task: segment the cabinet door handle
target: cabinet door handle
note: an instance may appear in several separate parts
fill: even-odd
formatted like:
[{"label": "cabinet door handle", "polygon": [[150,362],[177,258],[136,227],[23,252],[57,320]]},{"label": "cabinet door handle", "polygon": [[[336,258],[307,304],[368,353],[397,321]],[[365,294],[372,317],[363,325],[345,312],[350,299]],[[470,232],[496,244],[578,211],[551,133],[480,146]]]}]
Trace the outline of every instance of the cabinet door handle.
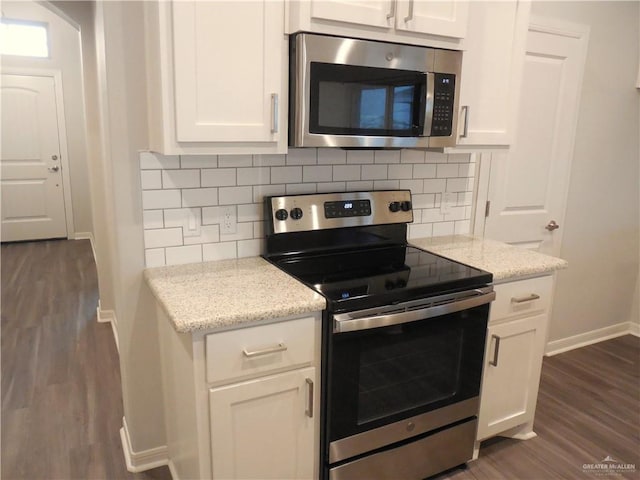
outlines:
[{"label": "cabinet door handle", "polygon": [[313,418],[314,402],[314,383],[310,378],[306,378],[307,394],[307,407],[305,413],[308,417]]},{"label": "cabinet door handle", "polygon": [[396,16],[396,0],[392,0],[390,1],[391,7],[389,12],[386,16],[387,20],[389,20]]},{"label": "cabinet door handle", "polygon": [[278,121],[279,99],[277,93],[271,93],[271,109],[272,113],[271,128],[271,133],[277,133],[279,128]]},{"label": "cabinet door handle", "polygon": [[413,19],[414,13],[414,0],[410,0],[409,3],[409,10],[408,15],[404,18],[404,22],[406,23]]},{"label": "cabinet door handle", "polygon": [[243,349],[243,355],[249,358],[280,352],[286,351],[288,347],[283,343],[279,343],[278,345],[259,350],[249,351],[247,349]]},{"label": "cabinet door handle", "polygon": [[466,105],[461,107],[464,112],[464,119],[463,132],[460,136],[460,138],[466,138],[468,134],[468,128],[469,110],[469,106]]},{"label": "cabinet door handle", "polygon": [[512,303],[523,303],[540,299],[540,296],[536,294],[531,294],[526,296],[520,297],[512,297],[511,300]]},{"label": "cabinet door handle", "polygon": [[493,359],[492,361],[489,361],[489,364],[496,367],[498,366],[499,351],[500,343],[500,337],[497,335],[493,334],[491,339],[495,339],[495,345]]}]

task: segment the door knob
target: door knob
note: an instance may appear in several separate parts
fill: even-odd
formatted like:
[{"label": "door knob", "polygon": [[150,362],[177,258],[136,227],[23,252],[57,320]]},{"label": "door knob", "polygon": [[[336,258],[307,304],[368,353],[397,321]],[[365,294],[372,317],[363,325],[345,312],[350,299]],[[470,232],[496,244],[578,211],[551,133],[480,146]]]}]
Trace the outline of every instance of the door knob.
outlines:
[{"label": "door knob", "polygon": [[56,165],[57,166],[54,166],[48,169],[51,172],[58,172],[60,167]]},{"label": "door knob", "polygon": [[557,224],[555,220],[551,220],[546,226],[545,228],[549,231],[552,231],[557,229],[560,228],[559,224]]}]

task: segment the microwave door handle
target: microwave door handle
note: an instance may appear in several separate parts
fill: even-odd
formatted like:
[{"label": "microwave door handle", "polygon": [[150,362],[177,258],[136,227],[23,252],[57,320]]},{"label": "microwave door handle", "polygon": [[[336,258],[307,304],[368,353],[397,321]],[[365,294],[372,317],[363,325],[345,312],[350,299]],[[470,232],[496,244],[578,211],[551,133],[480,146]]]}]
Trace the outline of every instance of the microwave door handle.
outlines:
[{"label": "microwave door handle", "polygon": [[435,78],[434,74],[430,72],[425,73],[426,81],[425,104],[425,115],[424,126],[422,134],[423,137],[427,137],[431,135],[432,122],[433,118],[434,100]]}]

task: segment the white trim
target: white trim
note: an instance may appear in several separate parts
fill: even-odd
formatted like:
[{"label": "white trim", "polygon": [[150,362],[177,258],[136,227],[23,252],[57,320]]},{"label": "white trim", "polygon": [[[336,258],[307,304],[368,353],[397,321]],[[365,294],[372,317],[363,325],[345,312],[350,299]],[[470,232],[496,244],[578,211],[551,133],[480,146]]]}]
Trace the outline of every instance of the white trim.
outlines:
[{"label": "white trim", "polygon": [[545,356],[551,356],[578,348],[608,340],[629,334],[640,336],[640,326],[631,322],[624,322],[618,324],[587,332],[562,339],[548,342],[546,347]]},{"label": "white trim", "polygon": [[[128,471],[136,473],[163,466],[168,465],[172,474],[174,470],[171,467],[168,456],[168,450],[167,446],[161,446],[139,452],[134,452],[131,446],[131,441],[125,417],[123,417],[123,426],[120,430],[120,436],[122,444],[125,461]],[[178,477],[173,476],[174,480]]]},{"label": "white trim", "polygon": [[110,310],[102,309],[100,304],[100,300],[98,300],[97,315],[97,322],[101,323],[105,323],[109,322],[111,325],[115,343],[117,350],[119,354],[119,346],[118,325],[117,318],[114,310]]},{"label": "white trim", "polygon": [[486,204],[489,199],[489,186],[492,157],[491,153],[478,153],[475,155],[476,175],[474,189],[474,202],[475,208],[472,209],[473,215],[471,223],[471,233],[476,236],[484,237],[484,233],[486,217]]},{"label": "white trim", "polygon": [[585,36],[589,37],[590,29],[588,25],[571,22],[561,19],[536,15],[530,15],[529,30],[537,32],[544,33],[572,38],[580,39]]},{"label": "white trim", "polygon": [[97,258],[95,246],[95,240],[92,232],[77,232],[73,234],[73,236],[69,239],[80,240],[88,239],[90,242],[91,247],[94,260],[97,264]]},{"label": "white trim", "polygon": [[168,466],[171,476],[172,480],[180,480],[180,478],[178,474],[172,459],[169,459],[167,466]]}]

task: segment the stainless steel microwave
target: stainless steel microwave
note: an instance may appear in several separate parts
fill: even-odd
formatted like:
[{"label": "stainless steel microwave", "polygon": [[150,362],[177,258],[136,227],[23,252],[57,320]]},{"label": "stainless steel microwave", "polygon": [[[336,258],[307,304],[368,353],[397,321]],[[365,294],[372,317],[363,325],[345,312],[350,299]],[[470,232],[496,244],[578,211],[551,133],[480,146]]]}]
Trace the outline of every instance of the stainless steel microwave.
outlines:
[{"label": "stainless steel microwave", "polygon": [[290,86],[289,145],[295,147],[394,148],[434,148],[455,146],[462,52],[408,45],[304,33],[298,33],[290,37]]}]

